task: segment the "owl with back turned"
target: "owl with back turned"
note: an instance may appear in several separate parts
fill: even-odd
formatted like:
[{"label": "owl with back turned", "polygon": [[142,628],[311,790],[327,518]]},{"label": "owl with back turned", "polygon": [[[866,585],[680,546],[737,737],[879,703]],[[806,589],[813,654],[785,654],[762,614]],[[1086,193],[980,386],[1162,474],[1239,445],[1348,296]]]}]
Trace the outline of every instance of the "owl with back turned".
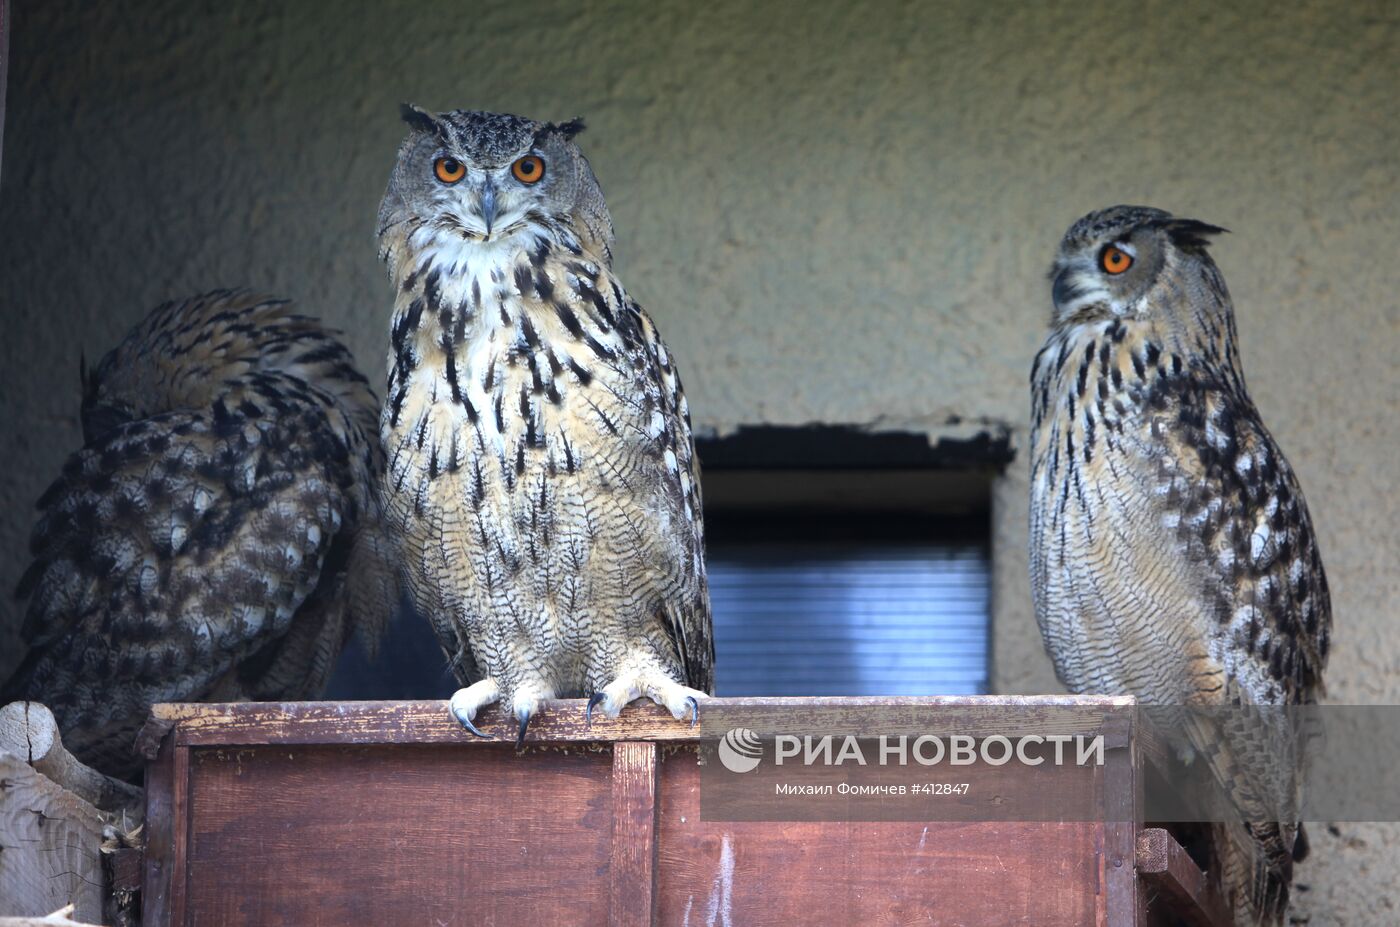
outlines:
[{"label": "owl with back turned", "polygon": [[1052,328],[1032,372],[1031,577],[1037,620],[1060,679],[1076,693],[1133,694],[1146,704],[1201,709],[1170,714],[1176,748],[1183,758],[1203,764],[1238,816],[1212,826],[1222,880],[1241,924],[1282,923],[1294,864],[1306,848],[1296,816],[1304,735],[1295,716],[1277,708],[1313,703],[1321,692],[1331,626],[1329,593],[1308,511],[1293,472],[1261,420],[1243,381],[1231,298],[1207,247],[1220,228],[1150,208],[1121,206],[1086,215],[1067,231],[1054,264]]},{"label": "owl with back turned", "polygon": [[392,605],[392,571],[380,543],[375,495],[383,465],[376,433],[379,403],[347,350],[331,332],[284,301],[226,289],[157,307],[83,379],[82,427],[85,441],[38,503],[41,513],[30,540],[33,559],[18,588],[27,603],[22,633],[30,646],[25,661],[0,691],[0,703],[22,698],[45,702],[55,713],[66,746],[87,764],[124,779],[140,770],[134,739],[154,702],[301,699],[319,695],[347,638],[356,630],[373,639]]},{"label": "owl with back turned", "polygon": [[628,295],[612,269],[613,227],[597,179],[575,142],[581,121],[553,125],[509,115],[467,111],[431,114],[407,105],[402,112],[409,127],[379,213],[379,241],[394,289],[388,391],[380,427],[388,462],[384,494],[387,517],[399,546],[406,587],[418,608],[429,617],[461,687],[449,704],[454,717],[474,734],[477,711],[495,701],[517,720],[519,744],[541,700],[581,696],[612,718],[632,699],[649,698],[692,723],[713,683],[713,646],[704,559],[700,485],[686,401],[674,363],[649,316]]}]

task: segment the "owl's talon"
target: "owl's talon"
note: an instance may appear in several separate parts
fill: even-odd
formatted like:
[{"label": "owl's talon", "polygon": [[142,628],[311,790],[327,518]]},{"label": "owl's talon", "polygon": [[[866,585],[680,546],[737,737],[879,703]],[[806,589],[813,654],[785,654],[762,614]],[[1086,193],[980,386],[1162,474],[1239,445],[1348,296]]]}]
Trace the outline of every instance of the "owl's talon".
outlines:
[{"label": "owl's talon", "polygon": [[591,729],[591,717],[593,709],[605,700],[605,694],[601,691],[595,693],[589,698],[585,714],[585,726]]},{"label": "owl's talon", "polygon": [[456,691],[448,702],[449,714],[466,730],[477,737],[484,739],[494,739],[479,730],[473,723],[475,715],[485,706],[497,700],[499,696],[499,687],[493,679],[488,678]]},{"label": "owl's talon", "polygon": [[472,719],[453,711],[453,718],[468,731],[479,738],[486,739],[491,739],[490,736],[483,733],[474,725]]},{"label": "owl's talon", "polygon": [[698,723],[699,704],[697,699],[692,696],[687,696],[686,700],[692,709],[691,728],[695,727]]},{"label": "owl's talon", "polygon": [[517,750],[522,749],[528,726],[532,716],[531,712],[525,711],[519,717],[519,726],[515,744]]}]

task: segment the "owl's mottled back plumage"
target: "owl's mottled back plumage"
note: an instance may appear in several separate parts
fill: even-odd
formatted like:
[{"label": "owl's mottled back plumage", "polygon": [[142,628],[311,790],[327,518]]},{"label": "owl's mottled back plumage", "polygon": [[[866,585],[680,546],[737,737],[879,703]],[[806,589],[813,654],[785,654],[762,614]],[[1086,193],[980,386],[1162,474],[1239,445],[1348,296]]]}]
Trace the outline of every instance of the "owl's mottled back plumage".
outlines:
[{"label": "owl's mottled back plumage", "polygon": [[1031,575],[1037,618],[1061,680],[1075,693],[1133,694],[1149,705],[1221,709],[1213,716],[1182,713],[1180,753],[1204,762],[1245,823],[1218,827],[1217,838],[1226,885],[1242,923],[1280,923],[1286,904],[1298,831],[1296,813],[1303,734],[1285,711],[1229,712],[1236,706],[1289,706],[1313,702],[1321,689],[1332,619],[1327,584],[1302,490],[1248,395],[1240,365],[1231,299],[1206,244],[1219,228],[1145,207],[1117,207],[1085,216],[1067,231],[1052,271],[1054,306],[1049,337],[1035,361],[1032,377]]},{"label": "owl's mottled back plumage", "polygon": [[378,216],[382,251],[395,287],[388,392],[381,429],[387,457],[386,510],[399,540],[407,583],[420,609],[428,615],[464,689],[453,698],[453,712],[469,729],[479,707],[499,699],[519,718],[521,736],[540,699],[592,695],[610,715],[638,696],[653,698],[678,716],[696,711],[696,699],[712,689],[713,659],[698,477],[687,407],[675,367],[648,316],[629,298],[611,269],[612,223],[596,179],[573,139],[582,123],[550,124],[508,115],[462,111],[432,115],[408,106],[403,113],[410,127]]},{"label": "owl's mottled back plumage", "polygon": [[0,697],[42,700],[56,713],[66,746],[86,763],[124,778],[140,769],[133,738],[155,701],[311,698],[319,694],[349,633],[359,628],[373,638],[391,603],[389,566],[378,546],[375,490],[383,464],[375,433],[379,404],[345,347],[314,319],[294,314],[290,303],[238,291],[219,291],[158,307],[92,370],[84,370],[82,417],[85,442],[39,502],[41,514],[31,536],[32,562],[18,589],[27,602],[23,632],[30,651]]}]

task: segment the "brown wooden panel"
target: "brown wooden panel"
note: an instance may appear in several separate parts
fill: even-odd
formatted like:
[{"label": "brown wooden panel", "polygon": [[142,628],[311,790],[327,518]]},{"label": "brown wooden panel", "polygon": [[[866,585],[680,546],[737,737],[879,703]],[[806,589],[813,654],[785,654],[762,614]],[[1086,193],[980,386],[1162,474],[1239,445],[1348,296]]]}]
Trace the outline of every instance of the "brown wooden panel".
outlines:
[{"label": "brown wooden panel", "polygon": [[614,744],[612,779],[613,803],[613,832],[610,879],[610,927],[651,927],[653,922],[655,880],[656,810],[658,765],[657,746],[651,743],[629,741]]},{"label": "brown wooden panel", "polygon": [[[176,817],[177,807],[187,812],[187,805],[181,804],[186,793],[184,778],[177,782],[176,755],[181,754],[181,776],[188,778],[188,751],[176,747],[173,736],[166,736],[156,742],[157,753],[153,761],[147,765],[145,780],[146,804],[144,822],[144,871],[142,883],[142,923],[148,927],[162,927],[174,923],[176,896],[182,894],[183,882],[176,882],[176,870],[183,867],[183,861],[177,866],[177,830],[188,826],[187,819]],[[182,840],[178,848],[183,850]]]},{"label": "brown wooden panel", "polygon": [[[904,765],[876,763],[880,747],[869,740],[862,749],[871,762],[854,773],[820,763],[809,765],[794,757],[781,766],[768,762],[741,776],[728,773],[719,764],[708,766],[702,774],[702,810],[709,818],[742,821],[787,821],[821,817],[868,821],[930,821],[972,823],[990,821],[1100,821],[1102,784],[1095,765],[1077,765],[1070,750],[1066,762],[1055,764],[1053,746],[1030,747],[1025,753],[1042,761],[1037,767],[1011,762],[999,766],[980,762],[955,766],[945,762],[925,767],[912,759]],[[861,797],[857,795],[815,797],[779,794],[782,788],[831,788],[843,782],[866,788],[889,788],[892,794]],[[929,795],[930,788],[968,786],[967,791]]]},{"label": "brown wooden panel", "polygon": [[172,849],[171,833],[173,826],[170,780],[174,736],[168,736],[158,744],[155,756],[147,764],[144,777],[146,800],[143,829],[144,833],[142,892],[142,922],[145,927],[162,927],[169,924],[170,860]]},{"label": "brown wooden panel", "polygon": [[611,757],[607,752],[541,750],[518,756],[511,747],[479,746],[463,749],[404,745],[395,747],[275,747],[193,750],[190,812],[193,823],[188,858],[189,923],[201,925],[327,925],[368,924],[475,925],[600,924],[606,922],[612,808]]},{"label": "brown wooden panel", "polygon": [[171,774],[171,812],[172,818],[171,839],[170,924],[187,924],[189,878],[189,840],[193,825],[190,801],[191,771],[191,750],[176,743],[172,751]]},{"label": "brown wooden panel", "polygon": [[943,925],[1030,924],[1047,927],[1101,923],[1097,846],[1103,837],[1101,823],[774,822],[708,823],[700,821],[699,771],[693,752],[681,750],[664,757],[660,788],[657,923],[665,925],[849,925],[918,924]]},{"label": "brown wooden panel", "polygon": [[1105,726],[1105,763],[1099,770],[1103,784],[1104,808],[1103,850],[1100,861],[1105,889],[1107,920],[1114,927],[1147,927],[1147,894],[1137,875],[1136,858],[1136,836],[1142,827],[1142,799],[1139,777],[1140,747],[1132,741],[1136,727],[1127,716],[1111,719]]}]

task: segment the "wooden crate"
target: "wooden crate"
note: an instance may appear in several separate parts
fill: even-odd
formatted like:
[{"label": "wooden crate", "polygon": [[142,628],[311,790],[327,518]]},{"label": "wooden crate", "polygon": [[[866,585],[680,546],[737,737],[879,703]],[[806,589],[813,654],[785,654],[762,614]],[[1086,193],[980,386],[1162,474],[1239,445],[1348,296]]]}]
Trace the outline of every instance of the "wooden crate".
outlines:
[{"label": "wooden crate", "polygon": [[[1139,810],[1145,769],[1156,751],[1140,727],[1107,731],[1105,762],[1092,773],[1105,820],[1072,822],[702,822],[695,731],[649,704],[634,703],[619,720],[597,719],[586,729],[582,701],[549,702],[533,722],[523,754],[513,749],[511,723],[492,710],[479,723],[495,742],[465,735],[440,702],[157,705],[146,739],[149,753],[143,924],[710,925],[869,924],[1222,925],[1228,922],[1208,881],[1165,830],[1144,828]],[[936,706],[941,712],[1075,702],[1064,696],[901,699],[730,699],[719,704],[809,711],[860,704]],[[1007,794],[1044,787],[1034,767],[1019,767],[1001,787]]]}]

